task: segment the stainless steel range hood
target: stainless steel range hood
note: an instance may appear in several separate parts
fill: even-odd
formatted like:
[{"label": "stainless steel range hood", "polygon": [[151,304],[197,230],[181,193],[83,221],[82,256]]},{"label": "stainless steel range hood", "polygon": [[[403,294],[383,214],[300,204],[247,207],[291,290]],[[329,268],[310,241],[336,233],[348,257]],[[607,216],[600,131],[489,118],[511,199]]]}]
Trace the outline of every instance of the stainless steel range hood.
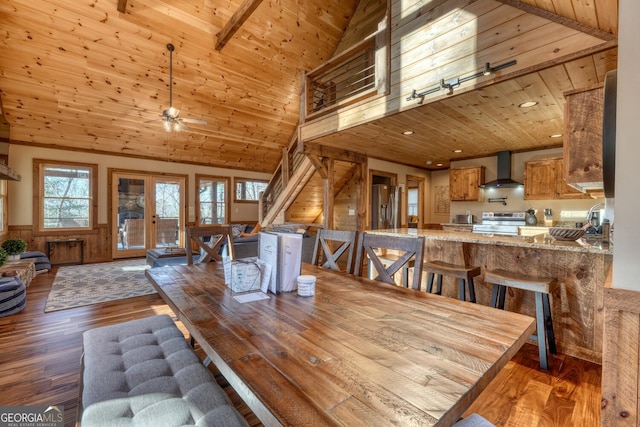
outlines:
[{"label": "stainless steel range hood", "polygon": [[511,151],[502,151],[497,153],[497,179],[486,183],[480,186],[482,188],[510,188],[522,186],[523,184],[515,180],[511,179]]}]

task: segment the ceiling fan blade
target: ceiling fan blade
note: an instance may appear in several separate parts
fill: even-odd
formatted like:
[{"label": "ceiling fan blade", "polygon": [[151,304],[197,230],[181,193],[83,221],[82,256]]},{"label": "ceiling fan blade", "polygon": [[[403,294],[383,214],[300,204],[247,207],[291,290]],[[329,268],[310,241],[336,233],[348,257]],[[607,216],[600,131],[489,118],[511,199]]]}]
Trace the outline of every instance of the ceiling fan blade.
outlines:
[{"label": "ceiling fan blade", "polygon": [[196,119],[188,118],[181,118],[180,121],[185,123],[200,124],[201,124],[205,125],[209,123],[205,120]]}]

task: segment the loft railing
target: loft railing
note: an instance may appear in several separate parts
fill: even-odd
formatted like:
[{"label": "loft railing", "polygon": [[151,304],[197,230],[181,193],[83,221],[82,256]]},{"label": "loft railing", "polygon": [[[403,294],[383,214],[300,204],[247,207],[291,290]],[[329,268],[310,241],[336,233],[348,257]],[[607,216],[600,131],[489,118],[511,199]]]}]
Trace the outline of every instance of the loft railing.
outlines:
[{"label": "loft railing", "polygon": [[[388,91],[389,47],[386,20],[374,34],[333,58],[323,65],[304,75],[300,114],[300,123],[337,110],[368,98]],[[278,198],[286,188],[289,180],[299,168],[306,156],[297,151],[297,139],[294,138],[283,152],[282,159],[266,189],[261,195],[259,205],[259,221],[264,227],[263,221]]]},{"label": "loft railing", "polygon": [[305,76],[305,117],[312,118],[359,101],[367,97],[375,95],[378,91],[376,74],[381,72],[380,67],[376,65],[376,37],[371,37],[332,59],[325,64]]}]

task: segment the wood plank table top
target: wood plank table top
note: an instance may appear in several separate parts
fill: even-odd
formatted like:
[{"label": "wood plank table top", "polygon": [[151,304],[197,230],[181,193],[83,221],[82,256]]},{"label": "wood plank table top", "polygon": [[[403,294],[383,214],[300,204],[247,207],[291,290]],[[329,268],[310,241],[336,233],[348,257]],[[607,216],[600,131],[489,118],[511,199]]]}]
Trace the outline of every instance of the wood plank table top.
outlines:
[{"label": "wood plank table top", "polygon": [[182,265],[146,270],[147,277],[229,382],[265,425],[452,425],[523,344],[535,330],[534,319],[528,316],[385,284],[367,279],[303,264],[303,273],[317,276],[315,297],[300,297],[295,293],[271,294],[269,299],[242,304],[235,300],[224,282],[224,274],[220,262],[188,266]]}]

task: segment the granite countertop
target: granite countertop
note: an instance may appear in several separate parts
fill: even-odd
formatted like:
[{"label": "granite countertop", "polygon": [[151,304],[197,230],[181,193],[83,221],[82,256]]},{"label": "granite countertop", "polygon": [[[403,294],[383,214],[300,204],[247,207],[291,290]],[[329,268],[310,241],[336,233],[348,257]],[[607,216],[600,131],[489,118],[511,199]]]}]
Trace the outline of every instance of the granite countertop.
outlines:
[{"label": "granite countertop", "polygon": [[381,234],[424,236],[428,240],[440,240],[455,241],[479,244],[485,244],[553,250],[612,255],[614,249],[607,243],[603,243],[601,239],[588,238],[582,238],[576,241],[560,241],[555,239],[548,234],[544,233],[530,236],[508,236],[457,231],[457,232],[441,230],[413,229],[400,228],[396,229],[376,230],[370,230],[366,232]]}]

